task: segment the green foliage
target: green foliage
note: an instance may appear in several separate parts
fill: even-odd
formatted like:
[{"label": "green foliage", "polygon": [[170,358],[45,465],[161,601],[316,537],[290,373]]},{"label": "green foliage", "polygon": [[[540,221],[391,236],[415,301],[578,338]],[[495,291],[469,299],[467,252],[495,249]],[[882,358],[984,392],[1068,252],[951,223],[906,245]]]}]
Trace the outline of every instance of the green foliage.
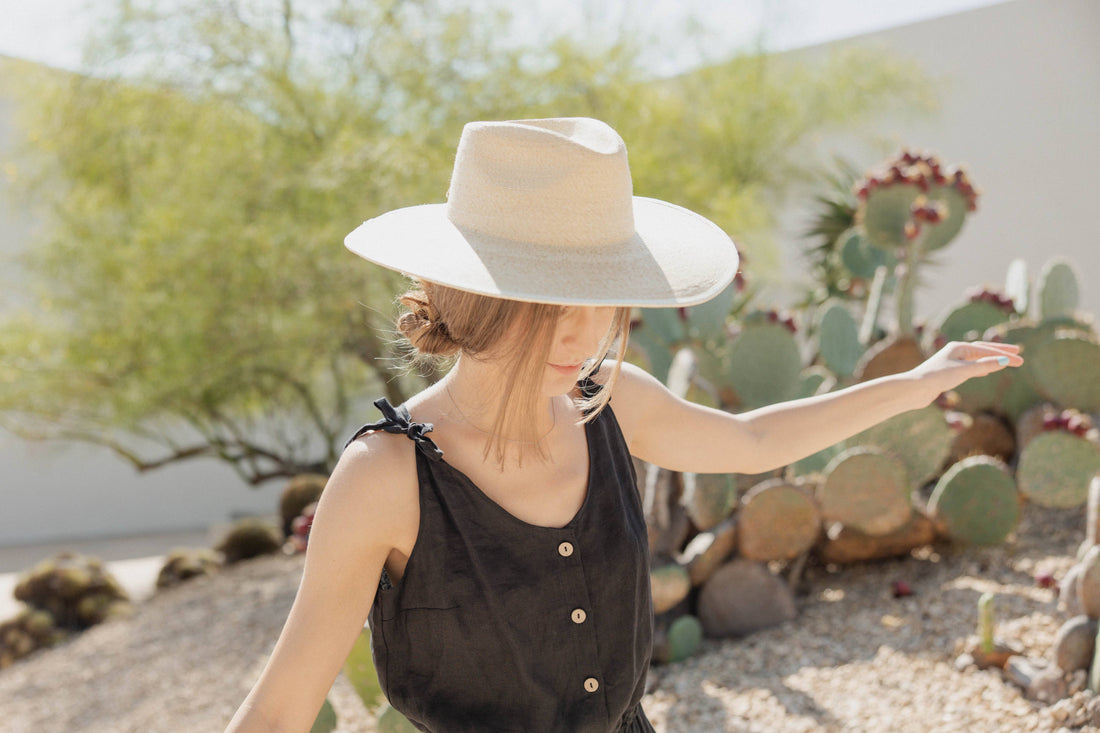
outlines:
[{"label": "green foliage", "polygon": [[[506,13],[428,0],[402,3],[368,0],[238,3],[119,1],[88,53],[88,76],[20,72],[33,167],[22,171],[28,193],[51,209],[47,228],[28,250],[26,306],[0,322],[0,424],[28,437],[77,439],[102,444],[143,470],[203,455],[229,462],[249,483],[331,469],[368,396],[383,392],[395,404],[424,384],[417,376],[392,377],[392,301],[405,279],[354,259],[339,243],[359,221],[395,207],[444,200],[456,140],[466,120],[570,115],[597,115],[616,127],[629,145],[636,191],[700,210],[731,232],[764,271],[774,258],[764,246],[773,200],[810,169],[798,146],[822,129],[926,101],[927,87],[914,67],[868,52],[844,53],[812,66],[753,55],[657,83],[642,76],[638,40],[626,33],[609,41],[561,36],[529,48],[510,43]],[[699,311],[691,330],[711,332],[725,314]]]}]

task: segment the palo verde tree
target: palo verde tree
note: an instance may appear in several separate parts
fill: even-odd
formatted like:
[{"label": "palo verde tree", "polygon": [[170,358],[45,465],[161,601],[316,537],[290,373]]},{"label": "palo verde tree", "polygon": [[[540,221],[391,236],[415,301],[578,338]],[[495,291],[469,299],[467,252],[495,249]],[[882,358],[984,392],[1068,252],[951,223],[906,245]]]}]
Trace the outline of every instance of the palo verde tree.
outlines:
[{"label": "palo verde tree", "polygon": [[27,191],[49,211],[44,230],[26,249],[26,296],[0,316],[0,424],[23,436],[86,441],[108,447],[142,471],[202,455],[228,461],[248,483],[333,467],[349,428],[372,414],[367,397],[381,393],[400,403],[423,378],[395,370],[396,340],[377,335],[391,327],[394,297],[404,279],[344,253],[341,239],[363,219],[399,206],[442,200],[461,125],[469,120],[584,114],[601,117],[622,131],[629,146],[637,191],[697,208],[743,239],[768,228],[767,200],[797,175],[797,144],[822,127],[919,100],[926,89],[912,68],[853,59],[815,70],[787,65],[781,73],[757,57],[660,82],[644,79],[637,42],[555,38],[536,47],[502,43],[510,23],[505,13],[434,0],[258,0],[254,2],[120,0],[115,16],[89,46],[87,73],[24,72],[20,106],[28,136]]}]

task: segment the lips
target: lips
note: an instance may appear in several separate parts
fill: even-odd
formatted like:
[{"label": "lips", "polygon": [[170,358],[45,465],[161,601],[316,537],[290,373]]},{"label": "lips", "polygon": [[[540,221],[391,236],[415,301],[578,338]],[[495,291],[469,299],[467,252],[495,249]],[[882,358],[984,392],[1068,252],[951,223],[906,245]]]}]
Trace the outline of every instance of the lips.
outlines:
[{"label": "lips", "polygon": [[549,366],[561,374],[569,376],[577,374],[583,366],[583,363],[579,363],[574,365],[567,365],[549,364]]}]

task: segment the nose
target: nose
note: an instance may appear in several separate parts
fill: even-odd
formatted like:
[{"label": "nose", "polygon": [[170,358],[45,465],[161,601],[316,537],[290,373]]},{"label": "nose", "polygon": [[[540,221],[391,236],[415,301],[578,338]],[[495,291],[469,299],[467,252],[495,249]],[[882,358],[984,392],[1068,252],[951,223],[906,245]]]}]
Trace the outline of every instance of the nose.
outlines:
[{"label": "nose", "polygon": [[579,363],[596,354],[601,341],[609,329],[611,319],[614,309],[594,306],[569,306],[563,315],[559,324],[559,331],[561,343],[569,355],[575,358],[575,363]]}]

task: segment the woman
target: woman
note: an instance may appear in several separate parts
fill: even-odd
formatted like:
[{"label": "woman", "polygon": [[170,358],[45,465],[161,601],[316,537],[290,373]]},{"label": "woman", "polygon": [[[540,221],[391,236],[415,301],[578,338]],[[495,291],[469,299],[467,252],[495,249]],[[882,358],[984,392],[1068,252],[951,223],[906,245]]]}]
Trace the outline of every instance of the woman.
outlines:
[{"label": "woman", "polygon": [[415,277],[420,287],[405,294],[399,328],[422,354],[459,357],[445,377],[398,408],[378,400],[384,419],[366,426],[349,441],[317,508],[299,592],[269,662],[227,730],[232,731],[307,731],[369,613],[375,663],[389,701],[424,731],[652,731],[640,707],[653,632],[645,528],[630,456],[678,471],[756,473],[786,465],[903,411],[924,406],[964,380],[1023,363],[1014,345],[952,343],[914,370],[830,393],[734,415],[682,401],[646,372],[622,361],[629,307],[692,306],[718,294],[736,274],[738,254],[729,238],[704,217],[661,201],[633,196],[623,140],[607,125],[587,118],[467,124],[459,144],[447,203],[398,209],[364,223],[345,242],[359,256]]}]

